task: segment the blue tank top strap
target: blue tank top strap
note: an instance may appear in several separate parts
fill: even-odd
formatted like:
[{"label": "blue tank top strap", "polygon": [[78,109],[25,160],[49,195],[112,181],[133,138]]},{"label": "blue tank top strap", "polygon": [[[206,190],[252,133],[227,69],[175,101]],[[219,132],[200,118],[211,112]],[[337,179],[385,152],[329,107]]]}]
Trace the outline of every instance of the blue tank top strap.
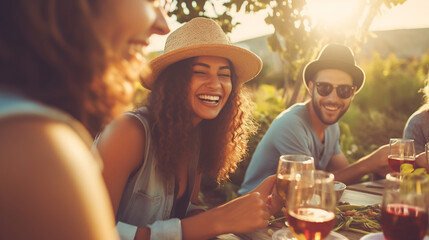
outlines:
[{"label": "blue tank top strap", "polygon": [[18,94],[9,93],[0,91],[0,115],[2,119],[13,118],[11,117],[27,116],[38,117],[60,121],[68,125],[77,132],[88,146],[92,146],[92,137],[83,125],[71,116],[63,111],[43,104],[30,99],[24,97]]},{"label": "blue tank top strap", "polygon": [[[0,121],[13,118],[26,117],[34,117],[47,119],[60,122],[67,125],[75,131],[75,132],[82,140],[87,146],[90,150],[92,145],[93,141],[92,137],[84,126],[78,121],[66,112],[38,102],[34,100],[25,97],[17,93],[12,92],[8,91],[0,90]],[[101,159],[96,151],[92,152],[97,165],[99,165],[100,169],[102,168],[102,163]]]}]

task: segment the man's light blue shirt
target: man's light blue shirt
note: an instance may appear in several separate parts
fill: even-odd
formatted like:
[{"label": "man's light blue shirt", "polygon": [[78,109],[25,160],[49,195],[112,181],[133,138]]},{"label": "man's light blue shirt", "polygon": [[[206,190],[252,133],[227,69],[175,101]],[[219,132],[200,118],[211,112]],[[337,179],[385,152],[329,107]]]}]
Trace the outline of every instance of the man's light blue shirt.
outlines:
[{"label": "man's light blue shirt", "polygon": [[276,173],[279,157],[285,154],[304,154],[313,156],[316,169],[320,169],[325,170],[332,156],[341,153],[341,149],[339,143],[340,132],[338,123],[332,124],[326,129],[323,143],[320,141],[313,128],[308,110],[304,103],[300,103],[292,106],[277,116],[258,145],[253,155],[250,163],[247,169],[244,180],[238,193],[242,195],[252,190],[267,177]]}]

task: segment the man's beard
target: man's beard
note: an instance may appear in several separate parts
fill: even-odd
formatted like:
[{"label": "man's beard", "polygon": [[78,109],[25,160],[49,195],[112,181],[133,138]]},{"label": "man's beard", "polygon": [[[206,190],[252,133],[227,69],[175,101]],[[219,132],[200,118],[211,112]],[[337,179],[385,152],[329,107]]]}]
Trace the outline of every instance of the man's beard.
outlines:
[{"label": "man's beard", "polygon": [[331,125],[336,123],[347,111],[350,105],[349,105],[338,114],[337,118],[333,121],[329,121],[325,119],[324,119],[321,108],[319,106],[316,102],[314,98],[312,98],[312,102],[313,108],[316,114],[321,122],[326,125]]}]

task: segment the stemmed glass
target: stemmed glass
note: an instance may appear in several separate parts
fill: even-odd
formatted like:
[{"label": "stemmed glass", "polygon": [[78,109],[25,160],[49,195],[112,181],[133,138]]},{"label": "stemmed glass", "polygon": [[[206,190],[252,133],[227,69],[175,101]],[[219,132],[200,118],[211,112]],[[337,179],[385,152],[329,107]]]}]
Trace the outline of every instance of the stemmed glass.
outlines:
[{"label": "stemmed glass", "polygon": [[289,190],[287,198],[288,207],[287,214],[287,218],[291,232],[296,239],[304,239],[308,240],[321,239],[325,239],[333,228],[335,223],[335,216],[336,196],[334,188],[334,174],[320,170],[313,170],[296,173],[289,185]]},{"label": "stemmed glass", "polygon": [[295,154],[284,155],[280,156],[277,171],[277,177],[276,184],[277,190],[282,199],[286,202],[286,197],[288,194],[289,187],[289,183],[292,177],[297,173],[302,172],[308,170],[313,170],[315,169],[314,165],[314,161],[313,157],[305,155]]},{"label": "stemmed glass", "polygon": [[429,187],[429,181],[427,177],[423,175],[417,175],[411,174],[404,177],[400,183],[399,188],[391,188],[386,190],[383,195],[382,211],[381,216],[381,224],[384,235],[386,239],[391,240],[409,239],[410,240],[422,240],[425,236],[428,225]]},{"label": "stemmed glass", "polygon": [[286,197],[288,194],[289,188],[289,184],[292,178],[297,173],[309,170],[313,170],[315,169],[313,157],[305,155],[297,154],[289,154],[280,156],[278,164],[277,173],[276,185],[279,196],[282,198],[285,204],[285,208],[287,208],[287,201]]},{"label": "stemmed glass", "polygon": [[389,166],[392,170],[396,172],[400,172],[400,166],[404,163],[409,163],[413,165],[414,168],[415,162],[415,154],[414,141],[415,140],[411,139],[391,138],[390,141],[389,145],[388,162]]}]

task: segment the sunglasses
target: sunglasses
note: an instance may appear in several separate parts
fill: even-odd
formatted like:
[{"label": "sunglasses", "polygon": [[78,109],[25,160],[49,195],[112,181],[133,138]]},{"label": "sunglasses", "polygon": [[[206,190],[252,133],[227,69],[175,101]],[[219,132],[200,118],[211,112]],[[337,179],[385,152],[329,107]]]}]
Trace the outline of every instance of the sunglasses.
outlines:
[{"label": "sunglasses", "polygon": [[322,96],[327,96],[332,92],[335,87],[336,90],[337,96],[343,99],[347,99],[351,97],[352,96],[354,92],[355,86],[347,85],[345,84],[334,87],[332,84],[325,82],[317,82],[315,83],[318,94]]}]

